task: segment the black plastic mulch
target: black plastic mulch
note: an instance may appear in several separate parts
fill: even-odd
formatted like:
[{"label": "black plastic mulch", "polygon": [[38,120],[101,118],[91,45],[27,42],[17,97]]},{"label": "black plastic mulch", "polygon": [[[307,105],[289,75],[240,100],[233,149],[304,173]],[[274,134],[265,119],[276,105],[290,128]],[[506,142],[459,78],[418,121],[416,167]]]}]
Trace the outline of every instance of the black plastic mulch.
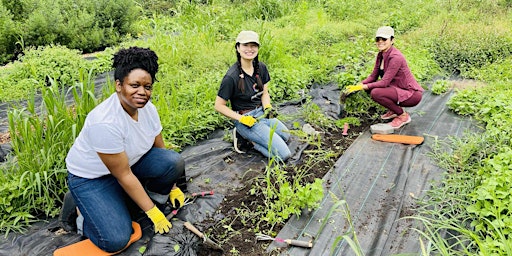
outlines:
[{"label": "black plastic mulch", "polygon": [[368,256],[377,255],[387,256],[396,254],[421,255],[419,234],[410,228],[422,228],[418,223],[405,217],[414,215],[417,205],[417,201],[426,195],[426,191],[431,188],[431,181],[442,178],[443,172],[429,155],[436,143],[446,139],[450,136],[459,137],[469,130],[476,132],[476,128],[468,118],[463,118],[446,109],[446,101],[452,96],[453,92],[440,96],[435,96],[426,90],[421,103],[416,107],[407,109],[411,114],[412,122],[395,133],[406,135],[425,136],[425,142],[420,145],[408,145],[376,141],[372,139],[369,131],[362,133],[339,159],[332,170],[324,177],[327,192],[318,211],[306,212],[299,217],[293,216],[276,237],[286,239],[290,238],[313,242],[313,247],[306,249],[275,242],[269,247],[268,252],[278,247],[285,247],[282,255],[356,255],[355,250],[343,236],[348,236],[352,241],[358,240],[363,254]]}]

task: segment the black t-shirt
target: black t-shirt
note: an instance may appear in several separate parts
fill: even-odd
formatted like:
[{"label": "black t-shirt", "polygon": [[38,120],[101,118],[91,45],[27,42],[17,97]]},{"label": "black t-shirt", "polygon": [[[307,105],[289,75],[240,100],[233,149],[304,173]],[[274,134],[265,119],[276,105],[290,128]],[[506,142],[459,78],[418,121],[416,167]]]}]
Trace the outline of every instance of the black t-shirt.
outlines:
[{"label": "black t-shirt", "polygon": [[[256,107],[261,106],[261,91],[258,96],[258,92],[256,88],[256,77],[254,73],[252,77],[244,72],[244,80],[245,92],[243,92],[238,88],[238,84],[240,77],[239,68],[236,62],[229,68],[222,81],[217,95],[227,101],[231,101],[231,107],[234,111],[255,109]],[[259,61],[259,72],[263,85],[270,81],[270,76],[265,64]]]}]

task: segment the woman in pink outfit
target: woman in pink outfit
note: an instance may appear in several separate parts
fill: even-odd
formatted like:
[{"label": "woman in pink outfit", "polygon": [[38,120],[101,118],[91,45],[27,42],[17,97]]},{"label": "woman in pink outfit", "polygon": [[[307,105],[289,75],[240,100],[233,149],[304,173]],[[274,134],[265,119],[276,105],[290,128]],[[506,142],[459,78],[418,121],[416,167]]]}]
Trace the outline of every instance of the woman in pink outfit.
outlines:
[{"label": "woman in pink outfit", "polygon": [[374,101],[388,109],[388,111],[380,117],[385,120],[394,118],[390,123],[393,128],[398,129],[411,121],[410,115],[402,109],[405,107],[410,107],[415,106],[421,101],[423,89],[418,83],[411,72],[403,55],[398,49],[393,46],[394,40],[394,31],[392,27],[385,26],[379,28],[376,33],[376,45],[379,51],[372,73],[365,79],[360,84],[348,87],[348,91],[352,92],[360,90],[365,90],[369,92],[371,97]]}]

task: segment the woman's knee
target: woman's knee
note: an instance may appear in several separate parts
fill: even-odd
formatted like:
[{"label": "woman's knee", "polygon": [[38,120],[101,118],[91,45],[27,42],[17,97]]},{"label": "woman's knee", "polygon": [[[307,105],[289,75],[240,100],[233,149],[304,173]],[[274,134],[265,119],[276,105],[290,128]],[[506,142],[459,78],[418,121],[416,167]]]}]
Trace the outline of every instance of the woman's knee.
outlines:
[{"label": "woman's knee", "polygon": [[385,93],[382,92],[384,91],[379,89],[381,88],[375,88],[370,91],[370,95],[371,99],[377,102],[380,102],[386,99],[386,97]]},{"label": "woman's knee", "polygon": [[103,246],[99,246],[99,248],[107,252],[117,252],[125,248],[129,241],[131,234],[132,233],[127,233],[129,234],[117,234],[105,239],[105,241],[103,244]]},{"label": "woman's knee", "polygon": [[121,225],[111,226],[110,228],[106,227],[101,227],[103,228],[102,232],[101,229],[98,236],[90,237],[91,241],[95,244],[101,249],[107,252],[116,252],[122,250],[128,243],[133,230],[130,222],[130,225]]},{"label": "woman's knee", "polygon": [[283,162],[287,160],[291,157],[291,151],[289,150],[285,150],[284,152],[280,152],[280,157]]},{"label": "woman's knee", "polygon": [[176,173],[177,177],[180,177],[184,175],[185,169],[185,163],[184,159],[179,153],[174,162],[174,169]]},{"label": "woman's knee", "polygon": [[419,104],[422,98],[422,93],[418,91],[416,91],[410,98],[405,101],[400,103],[400,106],[407,107],[413,107]]},{"label": "woman's knee", "polygon": [[161,159],[163,165],[167,166],[163,169],[169,170],[167,171],[171,172],[170,175],[176,177],[180,177],[184,175],[185,167],[185,162],[183,157],[178,153],[174,151],[170,150],[168,150],[167,155],[165,158]]},{"label": "woman's knee", "polygon": [[278,156],[283,162],[287,160],[287,159],[291,157],[291,152],[288,146],[285,141],[281,141],[278,143],[273,144],[273,150],[274,154]]}]

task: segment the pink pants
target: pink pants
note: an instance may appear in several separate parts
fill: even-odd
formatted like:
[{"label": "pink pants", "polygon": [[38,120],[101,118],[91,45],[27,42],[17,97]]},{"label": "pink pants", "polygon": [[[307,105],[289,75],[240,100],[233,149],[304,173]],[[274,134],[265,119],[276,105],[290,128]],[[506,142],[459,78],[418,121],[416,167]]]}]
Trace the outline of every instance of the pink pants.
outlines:
[{"label": "pink pants", "polygon": [[387,87],[383,88],[375,88],[370,91],[370,95],[373,100],[396,114],[399,115],[403,114],[404,110],[403,111],[402,107],[412,107],[417,105],[421,101],[422,97],[422,92],[418,91],[414,91],[414,94],[408,99],[402,102],[398,102],[398,96],[395,88],[391,87]]}]

